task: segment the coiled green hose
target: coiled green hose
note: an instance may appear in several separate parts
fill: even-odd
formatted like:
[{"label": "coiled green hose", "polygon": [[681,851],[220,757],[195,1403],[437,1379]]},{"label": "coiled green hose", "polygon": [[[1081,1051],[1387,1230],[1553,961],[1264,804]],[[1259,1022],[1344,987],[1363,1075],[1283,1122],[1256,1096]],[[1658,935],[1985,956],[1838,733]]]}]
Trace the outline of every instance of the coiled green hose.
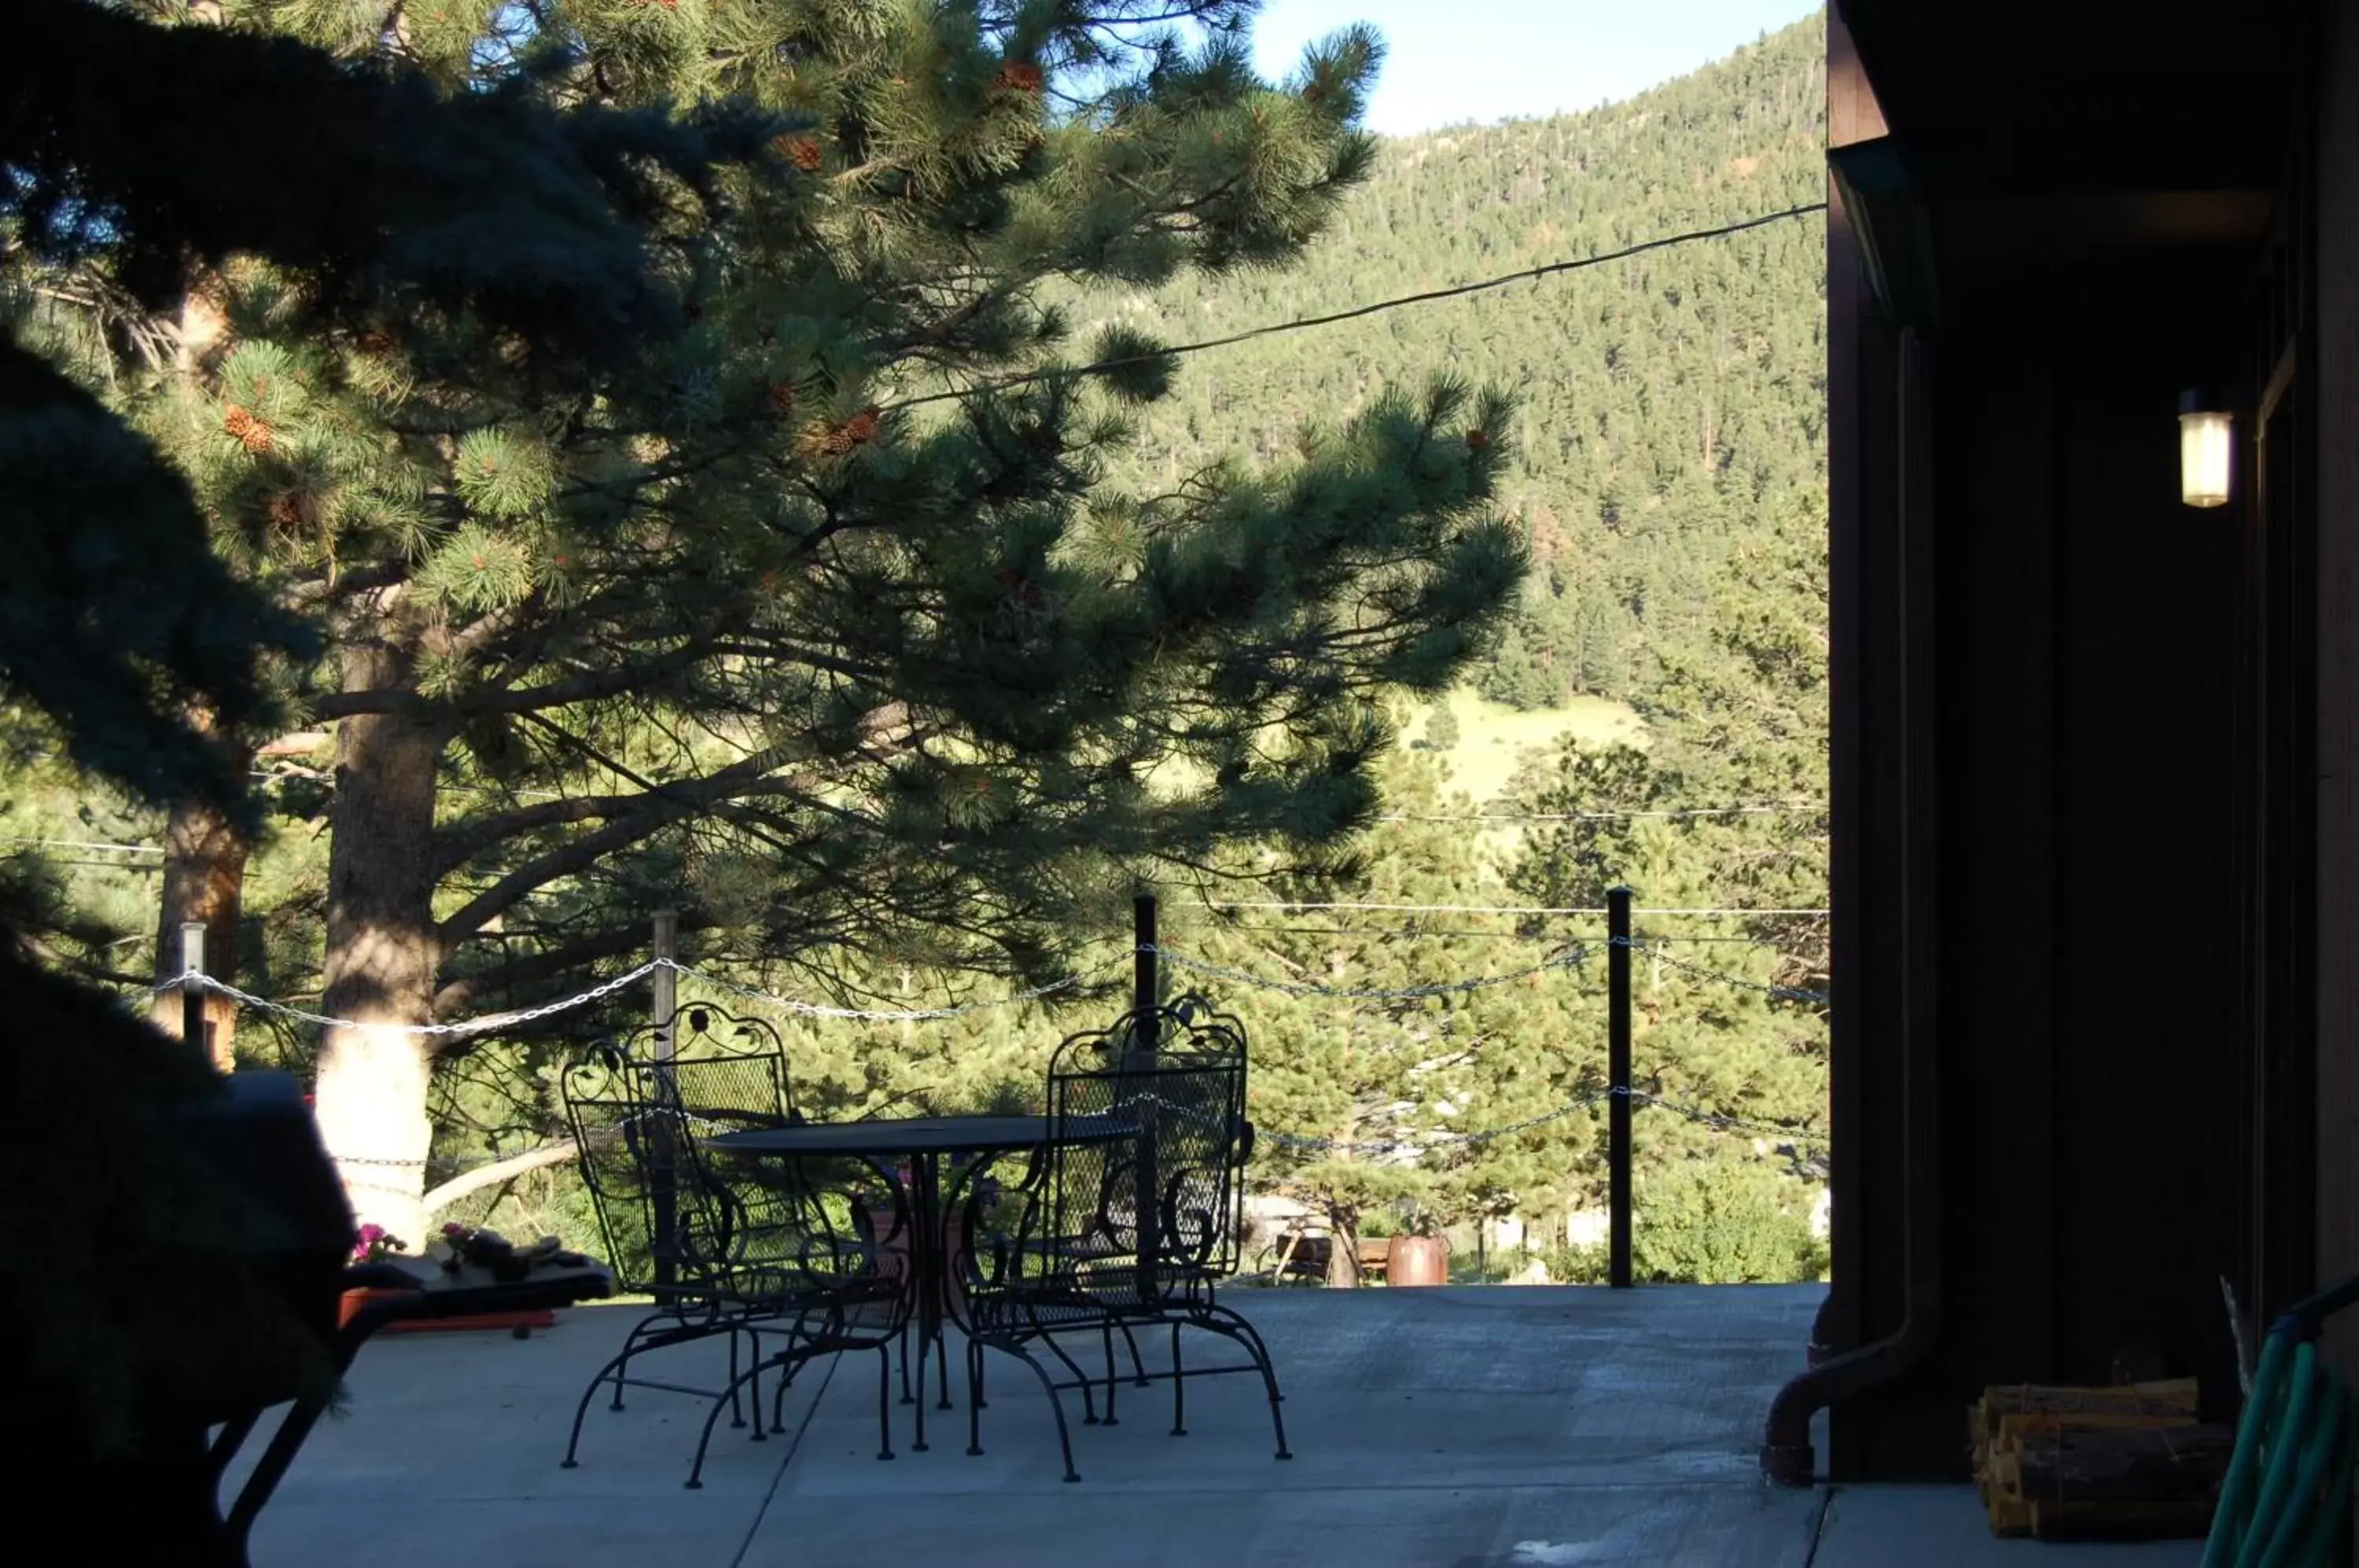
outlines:
[{"label": "coiled green hose", "polygon": [[2340,1550],[2347,1560],[2354,1465],[2359,1462],[2359,1406],[2340,1377],[2319,1360],[2316,1340],[2322,1312],[2296,1312],[2278,1321],[2266,1343],[2243,1415],[2202,1561],[2203,1568],[2323,1568]]}]

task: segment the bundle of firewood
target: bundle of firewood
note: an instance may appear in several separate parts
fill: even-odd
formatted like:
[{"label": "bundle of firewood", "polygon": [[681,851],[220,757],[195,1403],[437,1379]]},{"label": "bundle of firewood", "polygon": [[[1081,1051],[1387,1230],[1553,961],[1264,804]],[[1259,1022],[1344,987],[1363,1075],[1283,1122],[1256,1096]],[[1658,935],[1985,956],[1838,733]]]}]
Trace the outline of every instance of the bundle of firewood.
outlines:
[{"label": "bundle of firewood", "polygon": [[2197,1382],[2190,1378],[2106,1388],[2065,1388],[2020,1385],[1991,1387],[1969,1410],[1975,1476],[1995,1535],[2048,1539],[2143,1539],[2204,1536],[2233,1449],[2234,1429],[2197,1421]]}]

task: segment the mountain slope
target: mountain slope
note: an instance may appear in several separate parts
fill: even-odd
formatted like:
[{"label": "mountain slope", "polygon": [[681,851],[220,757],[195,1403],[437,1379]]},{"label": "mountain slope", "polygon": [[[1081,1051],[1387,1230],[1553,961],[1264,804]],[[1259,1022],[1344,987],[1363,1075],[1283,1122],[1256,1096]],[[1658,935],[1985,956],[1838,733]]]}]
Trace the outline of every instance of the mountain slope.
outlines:
[{"label": "mountain slope", "polygon": [[[1305,419],[1342,418],[1381,388],[1444,369],[1516,390],[1521,400],[1513,504],[1532,530],[1539,563],[1523,618],[1484,689],[1520,706],[1553,706],[1570,691],[1635,699],[1652,682],[1648,648],[1700,632],[1712,570],[1778,499],[1824,484],[1824,225],[1810,214],[1728,237],[1699,241],[1578,271],[1202,353],[1187,361],[1174,395],[1151,412],[1123,478],[1164,485],[1223,454],[1266,461],[1288,448]],[[1818,201],[1823,198],[1823,26],[1815,16],[1628,103],[1579,114],[1393,140],[1335,228],[1296,269],[1083,302],[1084,323],[1125,320],[1169,341],[1191,341],[1603,252]]]}]

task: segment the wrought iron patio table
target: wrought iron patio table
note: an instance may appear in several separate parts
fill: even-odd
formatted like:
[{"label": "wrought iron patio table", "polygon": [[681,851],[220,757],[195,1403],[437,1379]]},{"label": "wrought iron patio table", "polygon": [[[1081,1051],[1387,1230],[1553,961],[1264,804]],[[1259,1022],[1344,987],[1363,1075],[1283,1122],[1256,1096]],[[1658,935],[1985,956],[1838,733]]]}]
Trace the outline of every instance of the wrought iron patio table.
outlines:
[{"label": "wrought iron patio table", "polygon": [[[940,1166],[944,1157],[1012,1153],[1042,1149],[1052,1135],[1050,1117],[1028,1116],[962,1116],[807,1124],[723,1134],[704,1140],[708,1148],[734,1154],[793,1160],[839,1158],[908,1161],[911,1213],[910,1279],[919,1323],[915,1451],[926,1451],[924,1388],[927,1356],[940,1335],[951,1271]],[[1112,1143],[1134,1137],[1136,1124],[1120,1116],[1066,1119],[1063,1131],[1069,1140]],[[946,1352],[939,1408],[949,1410]]]}]

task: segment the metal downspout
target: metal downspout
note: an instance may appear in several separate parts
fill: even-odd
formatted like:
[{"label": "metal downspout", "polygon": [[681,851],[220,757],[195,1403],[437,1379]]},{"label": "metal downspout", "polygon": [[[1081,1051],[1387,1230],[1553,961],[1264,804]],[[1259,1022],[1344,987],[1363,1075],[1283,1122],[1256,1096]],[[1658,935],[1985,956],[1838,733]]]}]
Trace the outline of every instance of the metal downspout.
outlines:
[{"label": "metal downspout", "polygon": [[1936,1027],[1930,973],[1931,759],[1918,725],[1932,722],[1937,695],[1930,688],[1930,652],[1912,632],[1930,637],[1930,556],[1928,524],[1912,468],[1914,421],[1922,415],[1921,343],[1914,331],[1903,331],[1899,346],[1898,499],[1902,634],[1900,639],[1904,699],[1917,716],[1904,743],[1901,768],[1904,811],[1903,971],[1904,1222],[1903,1316],[1894,1334],[1823,1361],[1788,1382],[1777,1393],[1767,1419],[1760,1461],[1765,1476],[1774,1485],[1799,1487],[1814,1484],[1817,1470],[1810,1424],[1816,1412],[1897,1377],[1919,1362],[1938,1338],[1941,1321]]}]

